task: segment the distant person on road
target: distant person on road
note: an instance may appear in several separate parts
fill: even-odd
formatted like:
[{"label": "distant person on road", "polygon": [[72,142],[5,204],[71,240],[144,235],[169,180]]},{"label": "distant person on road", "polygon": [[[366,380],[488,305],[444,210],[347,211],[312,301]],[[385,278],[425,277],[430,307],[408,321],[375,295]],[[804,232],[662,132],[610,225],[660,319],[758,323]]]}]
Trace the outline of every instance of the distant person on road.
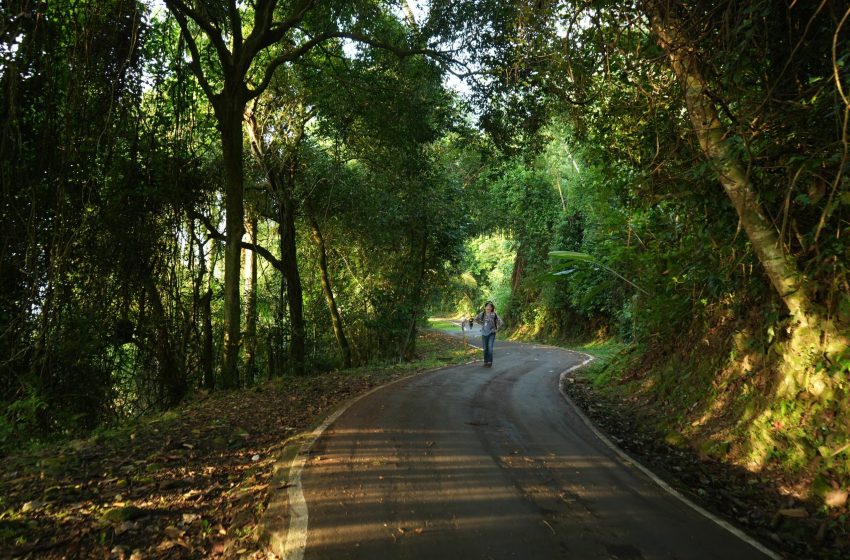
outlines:
[{"label": "distant person on road", "polygon": [[492,367],[493,357],[493,351],[495,342],[496,332],[504,326],[503,322],[496,313],[494,304],[489,300],[485,305],[484,309],[475,317],[475,322],[481,325],[482,339],[482,343],[484,355],[484,367]]}]

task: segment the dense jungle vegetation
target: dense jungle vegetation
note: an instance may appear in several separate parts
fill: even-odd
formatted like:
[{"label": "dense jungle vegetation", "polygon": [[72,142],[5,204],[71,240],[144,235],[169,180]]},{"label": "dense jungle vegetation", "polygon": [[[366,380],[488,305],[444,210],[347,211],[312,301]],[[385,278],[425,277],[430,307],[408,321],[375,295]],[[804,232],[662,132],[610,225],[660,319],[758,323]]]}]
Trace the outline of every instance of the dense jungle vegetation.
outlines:
[{"label": "dense jungle vegetation", "polygon": [[412,360],[429,314],[469,315],[491,298],[516,336],[571,344],[606,343],[612,357],[595,371],[595,382],[648,408],[670,441],[751,470],[782,473],[793,492],[822,500],[825,508],[845,508],[850,477],[850,268],[850,10],[844,0],[451,1],[307,0],[6,0],[0,25],[0,446],[6,450],[36,441],[67,439],[176,405],[195,392],[245,388],[270,379]]}]

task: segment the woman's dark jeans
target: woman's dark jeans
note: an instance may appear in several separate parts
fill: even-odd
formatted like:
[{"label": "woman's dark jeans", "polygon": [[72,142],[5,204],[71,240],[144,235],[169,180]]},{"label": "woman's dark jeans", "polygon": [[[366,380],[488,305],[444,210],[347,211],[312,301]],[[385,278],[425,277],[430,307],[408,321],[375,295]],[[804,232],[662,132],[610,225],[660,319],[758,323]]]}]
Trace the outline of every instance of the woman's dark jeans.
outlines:
[{"label": "woman's dark jeans", "polygon": [[482,336],[482,344],[484,352],[484,363],[493,363],[493,352],[496,335],[496,333],[489,333],[491,334]]}]

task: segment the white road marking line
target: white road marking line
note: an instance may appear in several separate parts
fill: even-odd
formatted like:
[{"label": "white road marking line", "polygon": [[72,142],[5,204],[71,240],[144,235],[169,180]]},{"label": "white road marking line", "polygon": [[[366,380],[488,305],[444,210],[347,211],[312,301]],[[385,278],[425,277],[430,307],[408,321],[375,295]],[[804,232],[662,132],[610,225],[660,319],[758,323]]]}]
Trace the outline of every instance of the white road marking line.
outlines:
[{"label": "white road marking line", "polygon": [[[324,420],[319,426],[312,431],[294,459],[290,468],[290,484],[288,490],[290,522],[283,550],[283,559],[288,560],[303,560],[306,548],[309,518],[308,509],[304,496],[301,475],[311,448],[324,431],[355,403],[373,393],[414,376],[409,376],[395,380],[371,390],[351,400]],[[768,549],[747,534],[694,503],[674,489],[652,472],[627,454],[607,438],[575,404],[562,389],[564,379],[567,374],[582,367],[594,359],[589,354],[568,350],[572,353],[587,356],[586,360],[563,371],[559,377],[559,392],[565,400],[594,434],[628,464],[634,466],[664,490],[708,519],[758,550],[773,560],[782,560],[781,556]],[[420,375],[456,366],[424,371],[415,375]]]},{"label": "white road marking line", "polygon": [[301,478],[301,473],[306,462],[310,450],[315,442],[328,426],[334,422],[340,415],[359,399],[359,397],[350,403],[342,407],[328,417],[316,428],[310,434],[308,438],[294,458],[290,467],[290,484],[288,488],[288,496],[290,516],[290,521],[283,552],[283,558],[287,560],[299,560],[303,558],[306,547],[308,523],[308,509],[303,493]]},{"label": "white road marking line", "polygon": [[388,382],[350,400],[329,416],[316,428],[308,435],[292,462],[290,469],[288,497],[290,516],[290,521],[281,557],[286,560],[303,560],[307,542],[309,518],[308,508],[303,492],[301,476],[311,448],[326,429],[354,404],[373,393],[397,383],[417,376],[459,366],[446,366],[427,370]]},{"label": "white road marking line", "polygon": [[588,357],[584,361],[565,370],[559,376],[558,386],[560,394],[574,410],[588,428],[607,446],[613,451],[628,465],[635,467],[661,488],[691,508],[695,511],[761,552],[773,560],[782,560],[782,556],[767,548],[759,542],[741,530],[696,504],[676,490],[612,442],[605,434],[601,432],[563,390],[564,380],[567,374],[586,365],[595,358],[588,354],[571,350],[566,351]]}]

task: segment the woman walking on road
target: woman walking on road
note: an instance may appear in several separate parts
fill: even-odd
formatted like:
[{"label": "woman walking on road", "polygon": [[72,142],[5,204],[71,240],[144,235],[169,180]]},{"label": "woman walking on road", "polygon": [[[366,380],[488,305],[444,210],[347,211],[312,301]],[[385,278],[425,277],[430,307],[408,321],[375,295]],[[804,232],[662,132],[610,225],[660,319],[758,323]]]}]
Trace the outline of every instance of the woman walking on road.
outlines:
[{"label": "woman walking on road", "polygon": [[475,322],[482,325],[482,343],[484,355],[484,367],[492,367],[493,357],[493,350],[497,331],[505,325],[496,313],[494,304],[489,300],[485,305],[484,310],[479,313],[475,318]]}]

